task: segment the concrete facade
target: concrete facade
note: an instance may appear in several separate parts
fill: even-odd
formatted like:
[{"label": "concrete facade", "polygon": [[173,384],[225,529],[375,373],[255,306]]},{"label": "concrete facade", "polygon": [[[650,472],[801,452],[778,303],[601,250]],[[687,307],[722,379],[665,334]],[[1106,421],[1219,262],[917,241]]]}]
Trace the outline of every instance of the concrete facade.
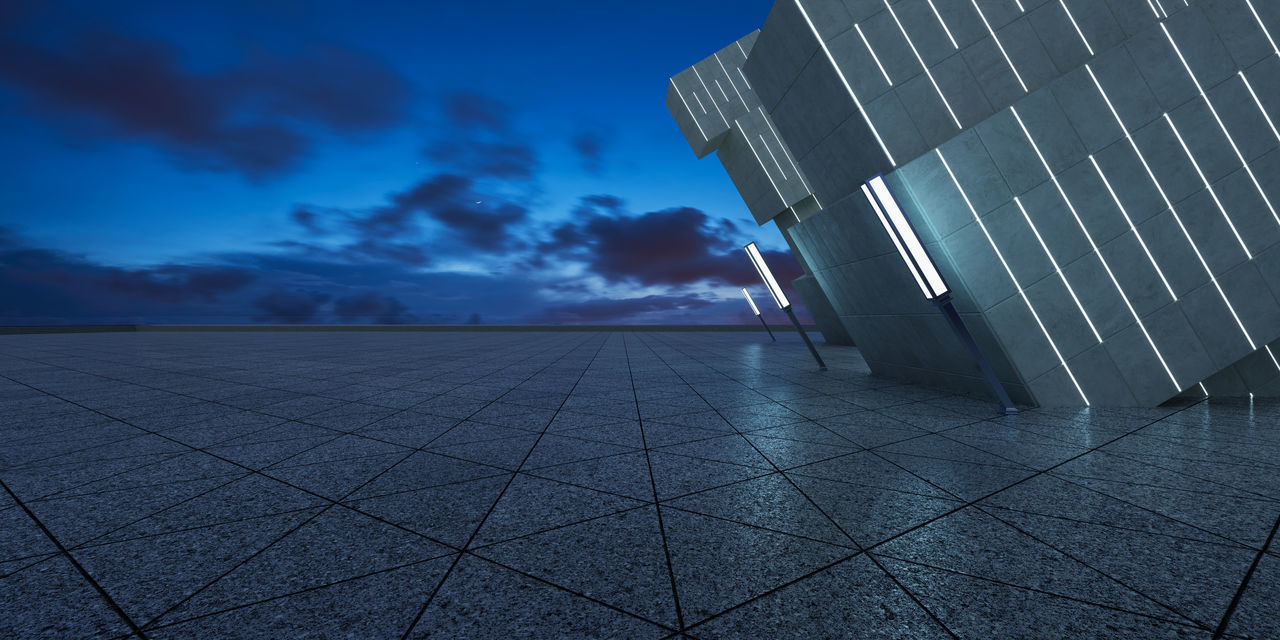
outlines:
[{"label": "concrete facade", "polygon": [[[774,220],[876,374],[976,392],[982,379],[934,306],[925,301],[860,190],[863,181],[882,173],[950,286],[959,312],[1014,399],[1043,405],[1155,405],[1183,393],[1280,395],[1280,3],[1255,0],[778,0],[761,29],[671,79],[666,102],[700,158],[715,150],[758,223]],[[718,91],[737,74],[741,96]]]}]

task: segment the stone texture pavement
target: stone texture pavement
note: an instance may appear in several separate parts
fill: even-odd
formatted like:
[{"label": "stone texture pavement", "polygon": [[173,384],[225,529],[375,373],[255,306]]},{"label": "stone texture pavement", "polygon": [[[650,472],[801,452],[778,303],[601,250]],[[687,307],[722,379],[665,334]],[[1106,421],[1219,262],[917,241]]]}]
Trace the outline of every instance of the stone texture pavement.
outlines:
[{"label": "stone texture pavement", "polygon": [[1032,409],[998,418],[993,404],[871,377],[855,348],[821,347],[831,371],[819,374],[797,336],[782,334],[776,345],[753,333],[270,333],[238,332],[2,336],[0,348],[0,638],[1147,638],[1280,637],[1280,547],[1273,542],[1280,513],[1280,402],[1189,401],[1157,409],[1101,410]]}]

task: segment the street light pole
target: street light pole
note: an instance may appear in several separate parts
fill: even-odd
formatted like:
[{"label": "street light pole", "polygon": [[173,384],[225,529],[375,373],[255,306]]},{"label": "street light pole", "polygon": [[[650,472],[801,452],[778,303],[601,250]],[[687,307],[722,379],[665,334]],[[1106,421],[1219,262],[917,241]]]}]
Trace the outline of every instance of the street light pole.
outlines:
[{"label": "street light pole", "polygon": [[764,320],[754,301],[745,287],[740,290],[741,291],[752,311],[759,320],[773,342],[776,342],[776,338],[767,324]]},{"label": "street light pole", "polygon": [[1017,410],[1009,396],[952,303],[950,290],[881,175],[876,175],[862,184],[862,190],[886,231],[927,299],[941,310],[948,323],[980,370],[988,386],[1000,401],[1002,415],[1016,414]]},{"label": "street light pole", "polygon": [[751,242],[744,247],[757,271],[780,309],[786,313],[797,329],[818,365],[820,371],[826,371],[827,367],[817,350],[795,316],[791,304],[775,278],[769,269],[755,243]]}]

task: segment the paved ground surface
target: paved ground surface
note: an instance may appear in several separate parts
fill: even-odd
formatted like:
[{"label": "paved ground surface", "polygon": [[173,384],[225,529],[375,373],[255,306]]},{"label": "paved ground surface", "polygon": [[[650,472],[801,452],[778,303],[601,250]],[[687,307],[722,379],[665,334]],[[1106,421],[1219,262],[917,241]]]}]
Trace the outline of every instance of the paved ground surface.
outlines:
[{"label": "paved ground surface", "polygon": [[0,638],[447,638],[570,637],[913,638],[1280,637],[1280,546],[1273,543],[1280,503],[1280,403],[1197,402],[1153,410],[1029,410],[1015,417],[993,417],[993,404],[871,378],[855,349],[823,347],[831,371],[818,373],[795,335],[767,345],[758,334],[424,333],[144,333],[0,337]]}]

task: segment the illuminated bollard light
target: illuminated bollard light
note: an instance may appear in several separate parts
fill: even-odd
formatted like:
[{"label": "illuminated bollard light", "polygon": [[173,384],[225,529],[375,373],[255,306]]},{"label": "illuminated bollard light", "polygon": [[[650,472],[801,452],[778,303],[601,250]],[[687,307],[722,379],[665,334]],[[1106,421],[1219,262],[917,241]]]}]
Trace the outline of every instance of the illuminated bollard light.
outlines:
[{"label": "illuminated bollard light", "polygon": [[740,290],[748,303],[752,311],[767,331],[772,341],[776,343],[776,339],[772,333],[770,328],[764,320],[754,301],[745,287]]}]

